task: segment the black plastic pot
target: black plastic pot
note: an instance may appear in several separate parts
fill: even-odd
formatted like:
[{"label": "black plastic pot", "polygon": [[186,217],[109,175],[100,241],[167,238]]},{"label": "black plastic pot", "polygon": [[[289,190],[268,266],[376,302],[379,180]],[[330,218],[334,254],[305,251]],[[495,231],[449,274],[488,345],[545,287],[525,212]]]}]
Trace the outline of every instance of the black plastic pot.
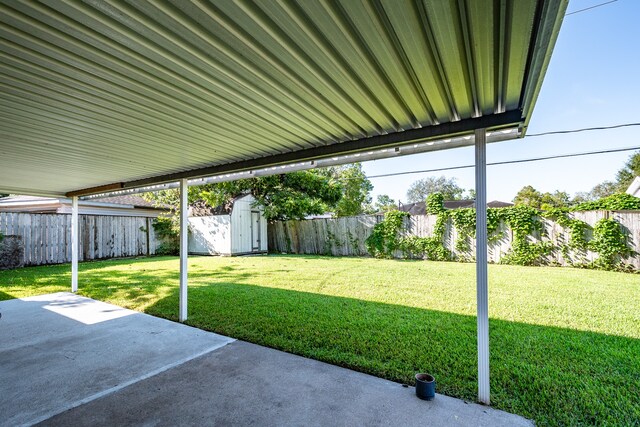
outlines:
[{"label": "black plastic pot", "polygon": [[419,373],[415,375],[416,383],[416,393],[417,397],[423,400],[433,400],[435,396],[435,388],[436,386],[435,379],[432,375],[424,373]]}]

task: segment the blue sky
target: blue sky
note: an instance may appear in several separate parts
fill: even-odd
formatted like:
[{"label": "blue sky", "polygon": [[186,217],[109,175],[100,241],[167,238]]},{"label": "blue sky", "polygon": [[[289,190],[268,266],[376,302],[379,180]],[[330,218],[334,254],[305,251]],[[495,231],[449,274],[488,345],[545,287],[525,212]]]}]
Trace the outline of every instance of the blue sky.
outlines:
[{"label": "blue sky", "polygon": [[[529,126],[528,133],[620,124],[640,121],[640,1],[634,0],[619,0],[613,3],[574,15],[566,16]],[[487,170],[488,199],[510,201],[523,186],[530,185],[541,191],[563,190],[572,194],[579,191],[587,191],[604,180],[611,180],[633,152],[624,152],[491,167]],[[640,146],[640,126],[623,129],[521,139],[488,145],[487,162],[633,146]],[[470,164],[474,161],[473,147],[363,163],[364,170],[369,175]],[[474,188],[474,169],[372,179],[374,201],[377,194],[387,194],[396,200],[406,201],[406,190],[413,181],[429,176],[455,177],[459,185],[465,188]],[[574,0],[569,3],[568,12],[605,2],[603,0]]]}]

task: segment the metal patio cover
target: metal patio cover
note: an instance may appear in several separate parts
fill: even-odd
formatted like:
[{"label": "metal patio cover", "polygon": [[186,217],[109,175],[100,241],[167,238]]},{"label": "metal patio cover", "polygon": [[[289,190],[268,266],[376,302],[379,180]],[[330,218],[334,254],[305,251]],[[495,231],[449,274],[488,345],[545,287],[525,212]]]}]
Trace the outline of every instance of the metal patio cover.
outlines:
[{"label": "metal patio cover", "polygon": [[475,128],[519,127],[524,135],[568,1],[522,0],[488,0],[200,1],[32,1],[0,1],[0,192],[49,195],[86,194],[272,165],[473,132]]}]

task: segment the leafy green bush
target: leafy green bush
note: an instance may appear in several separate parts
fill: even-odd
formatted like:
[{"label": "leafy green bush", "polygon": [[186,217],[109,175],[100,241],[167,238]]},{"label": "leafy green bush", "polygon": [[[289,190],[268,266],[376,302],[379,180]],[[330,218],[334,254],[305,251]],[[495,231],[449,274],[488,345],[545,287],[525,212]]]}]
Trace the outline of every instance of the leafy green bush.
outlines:
[{"label": "leafy green bush", "polygon": [[593,263],[594,268],[608,270],[625,270],[620,258],[632,254],[627,244],[627,237],[618,222],[609,218],[603,218],[594,225],[593,239],[589,243],[589,248],[600,255]]},{"label": "leafy green bush", "polygon": [[640,198],[624,193],[619,193],[594,201],[582,203],[572,208],[573,211],[605,210],[640,210]]},{"label": "leafy green bush", "polygon": [[161,239],[162,243],[157,247],[156,252],[157,255],[178,255],[180,250],[179,239],[179,230],[173,220],[167,217],[159,217],[154,220],[152,224],[157,237]]},{"label": "leafy green bush", "polygon": [[427,196],[425,204],[426,214],[439,215],[445,213],[446,209],[444,207],[444,197],[441,193],[437,192],[431,194]]},{"label": "leafy green bush", "polygon": [[375,225],[370,236],[366,239],[365,243],[367,250],[372,256],[380,258],[389,258],[393,256],[393,252],[400,248],[400,242],[398,234],[403,224],[405,218],[409,216],[408,212],[396,211],[386,211],[383,221]]}]

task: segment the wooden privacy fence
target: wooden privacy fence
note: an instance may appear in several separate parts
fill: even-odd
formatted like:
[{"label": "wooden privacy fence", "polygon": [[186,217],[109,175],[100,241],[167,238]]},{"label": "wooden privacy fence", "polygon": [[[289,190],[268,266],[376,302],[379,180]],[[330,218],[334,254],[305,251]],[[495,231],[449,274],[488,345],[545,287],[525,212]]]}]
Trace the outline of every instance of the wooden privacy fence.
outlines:
[{"label": "wooden privacy fence", "polygon": [[[313,254],[341,256],[369,256],[365,242],[377,222],[383,221],[383,215],[364,216],[279,222],[269,224],[268,231],[269,250],[280,253]],[[592,226],[601,219],[607,217],[614,219],[622,225],[629,237],[629,245],[635,253],[640,253],[640,211],[588,211],[572,213],[573,217],[581,220]],[[428,237],[432,235],[437,217],[432,215],[413,215],[406,219],[402,233],[407,236]],[[530,238],[532,242],[543,240],[549,240],[556,246],[569,242],[570,238],[569,231],[553,221],[542,218],[543,230]],[[498,263],[511,247],[513,235],[509,228],[501,224],[497,233],[501,238],[490,240],[488,251],[489,262]],[[469,239],[468,251],[457,251],[455,245],[459,234],[449,219],[444,235],[443,244],[457,260],[473,260],[475,256],[475,239]],[[593,261],[598,255],[592,252],[578,253],[556,250],[547,256],[547,262],[562,265],[568,265],[572,263]],[[640,256],[636,255],[624,261],[640,271]],[[396,252],[398,259],[404,255],[400,252]],[[590,229],[586,238],[591,240]]]},{"label": "wooden privacy fence", "polygon": [[[152,223],[155,218],[115,216],[79,215],[79,261],[87,260],[148,255],[154,255],[159,242],[155,235]],[[71,262],[71,214],[44,214],[0,212],[0,234],[21,236],[24,247],[24,265],[41,265]]]}]

